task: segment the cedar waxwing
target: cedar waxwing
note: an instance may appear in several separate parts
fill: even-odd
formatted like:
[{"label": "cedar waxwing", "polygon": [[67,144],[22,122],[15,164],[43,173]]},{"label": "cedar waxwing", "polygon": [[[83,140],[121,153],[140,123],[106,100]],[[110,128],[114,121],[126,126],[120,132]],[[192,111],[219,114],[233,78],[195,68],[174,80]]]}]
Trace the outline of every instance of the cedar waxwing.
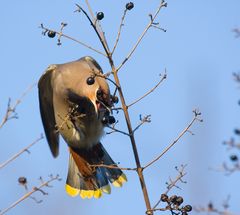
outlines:
[{"label": "cedar waxwing", "polygon": [[108,84],[103,76],[102,70],[98,63],[91,57],[84,57],[78,60],[69,63],[54,65],[50,65],[40,79],[38,84],[40,109],[42,121],[49,146],[54,157],[57,157],[59,152],[59,132],[67,144],[70,152],[68,174],[65,187],[67,193],[71,196],[75,196],[79,194],[82,198],[100,198],[103,192],[110,194],[111,191],[109,180],[115,187],[121,187],[123,183],[127,181],[125,174],[119,168],[95,167],[91,165],[105,164],[103,165],[116,165],[100,142],[103,133],[104,125],[103,118],[109,117],[111,111],[112,103]]}]

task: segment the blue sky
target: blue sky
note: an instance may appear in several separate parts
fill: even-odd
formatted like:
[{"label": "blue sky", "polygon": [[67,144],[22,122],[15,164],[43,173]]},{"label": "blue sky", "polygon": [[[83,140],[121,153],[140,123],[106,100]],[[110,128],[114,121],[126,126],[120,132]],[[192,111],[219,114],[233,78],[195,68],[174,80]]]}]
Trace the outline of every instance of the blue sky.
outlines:
[{"label": "blue sky", "polygon": [[[198,205],[205,205],[211,200],[219,205],[231,194],[230,206],[233,211],[238,212],[237,201],[240,195],[236,188],[239,182],[238,173],[228,177],[220,173],[208,170],[212,167],[219,167],[233,151],[227,152],[221,142],[233,136],[233,129],[239,125],[239,107],[237,103],[239,96],[239,89],[232,76],[232,72],[238,72],[240,68],[239,56],[240,52],[239,44],[240,40],[235,38],[232,29],[240,26],[239,1],[233,0],[226,2],[213,0],[208,2],[187,0],[177,1],[168,0],[168,8],[161,10],[158,20],[163,28],[167,29],[166,33],[152,28],[148,33],[132,57],[121,70],[120,79],[128,103],[139,97],[155,85],[159,78],[159,74],[167,70],[167,80],[151,95],[130,109],[133,126],[139,124],[139,115],[151,114],[152,122],[144,126],[135,134],[142,163],[146,163],[162,152],[164,148],[170,144],[187,125],[192,118],[192,109],[199,108],[202,113],[203,123],[197,123],[191,129],[195,135],[188,134],[157,163],[145,172],[146,181],[152,203],[157,201],[161,193],[165,191],[165,182],[176,175],[175,165],[187,164],[186,184],[181,185],[182,190],[172,190],[172,194],[182,195],[187,204]],[[69,62],[86,55],[92,55],[106,72],[110,70],[107,59],[69,40],[62,38],[62,46],[56,46],[57,40],[41,36],[40,23],[50,28],[59,29],[61,22],[69,23],[64,32],[101,50],[101,46],[89,24],[81,14],[73,13],[76,2],[87,8],[83,1],[24,1],[2,1],[0,11],[1,25],[0,44],[1,48],[0,109],[0,117],[4,115],[9,97],[16,100],[28,86],[36,82],[49,64]],[[26,153],[0,171],[0,209],[4,208],[24,194],[24,189],[17,184],[18,176],[26,176],[29,182],[29,187],[36,186],[40,175],[47,180],[49,174],[59,174],[63,180],[53,183],[53,188],[44,189],[50,194],[48,196],[34,195],[44,201],[40,204],[36,204],[30,198],[10,211],[9,214],[98,214],[144,214],[145,207],[137,176],[134,172],[126,172],[129,182],[121,189],[113,188],[111,196],[105,195],[101,200],[83,200],[79,198],[70,198],[65,194],[64,187],[67,172],[68,156],[66,144],[61,140],[60,153],[58,159],[53,159],[45,139],[32,147],[30,156]],[[43,132],[38,105],[37,87],[33,87],[17,108],[19,119],[9,121],[0,131],[0,163],[4,161],[37,138]],[[128,13],[120,42],[114,57],[117,65],[123,60],[149,21],[148,13],[153,13],[159,4],[159,0],[147,1],[137,0],[133,10]],[[104,11],[105,17],[101,23],[111,47],[114,43],[124,6],[127,1],[103,1],[90,1],[94,11]],[[102,142],[115,161],[126,167],[134,167],[134,160],[129,139],[119,134],[112,134],[103,138]],[[120,121],[119,128],[126,129],[123,118],[120,114],[115,117]]]}]

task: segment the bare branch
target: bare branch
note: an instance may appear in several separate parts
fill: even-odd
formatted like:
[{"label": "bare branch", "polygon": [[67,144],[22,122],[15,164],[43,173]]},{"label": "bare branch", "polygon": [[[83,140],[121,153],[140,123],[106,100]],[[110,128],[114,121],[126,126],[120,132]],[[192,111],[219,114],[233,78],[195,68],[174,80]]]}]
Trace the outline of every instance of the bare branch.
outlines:
[{"label": "bare branch", "polygon": [[39,138],[38,138],[29,145],[21,150],[6,161],[1,164],[0,165],[0,169],[1,169],[7,165],[11,162],[13,161],[23,153],[26,152],[30,153],[29,152],[29,148],[31,147],[38,142],[44,138],[42,134],[41,134]]},{"label": "bare branch", "polygon": [[[14,105],[11,108],[11,101],[10,97],[8,103],[6,113],[4,116],[0,125],[0,130],[6,122],[11,119],[16,118],[17,118],[17,115],[16,110],[17,106],[21,103],[23,98],[29,93],[36,84],[35,82],[34,84],[30,85],[16,101]],[[15,115],[12,115],[13,114]]]},{"label": "bare branch", "polygon": [[42,23],[40,27],[44,30],[47,31],[52,31],[56,33],[56,34],[60,36],[61,34],[61,37],[64,37],[77,43],[93,51],[106,57],[108,56],[104,53],[94,48],[87,44],[76,39],[61,32],[60,32],[53,30],[50,29],[43,26],[43,25]]},{"label": "bare branch", "polygon": [[0,215],[2,215],[6,213],[13,208],[26,199],[30,197],[31,197],[32,194],[38,191],[39,191],[45,195],[47,194],[44,192],[42,192],[41,188],[48,186],[48,184],[52,182],[53,181],[58,180],[58,181],[62,179],[58,177],[60,176],[58,175],[54,176],[56,177],[52,177],[47,181],[41,184],[37,187],[33,187],[33,189],[29,192],[24,195],[16,201],[10,205],[10,206],[6,208],[1,211],[0,210]]},{"label": "bare branch", "polygon": [[111,59],[111,55],[108,48],[105,38],[106,37],[102,37],[99,32],[96,26],[91,19],[87,13],[80,5],[76,4],[77,8],[78,6],[79,11],[82,11],[90,23],[97,35],[101,43],[108,58],[109,59]]},{"label": "bare branch", "polygon": [[109,53],[109,49],[105,35],[102,29],[102,27],[99,21],[100,20],[95,19],[97,18],[95,17],[91,7],[88,0],[85,0],[85,2],[87,6],[91,16],[94,24],[100,35],[105,44],[105,45],[107,48],[107,49]]},{"label": "bare branch", "polygon": [[149,24],[146,27],[138,39],[136,43],[133,47],[132,49],[127,56],[116,70],[118,72],[122,67],[129,59],[135,51],[138,46],[142,40],[144,36],[145,36],[149,29],[151,27],[159,13],[162,8],[167,6],[167,3],[163,0],[162,0],[160,4],[155,13],[150,20]]},{"label": "bare branch", "polygon": [[129,103],[128,108],[132,106],[143,99],[144,98],[154,91],[167,77],[166,72],[165,70],[165,73],[156,85],[146,93],[142,96],[130,104]]},{"label": "bare branch", "polygon": [[199,122],[203,121],[197,117],[202,114],[196,110],[192,111],[194,112],[194,116],[190,123],[188,125],[179,135],[167,148],[165,148],[163,152],[158,156],[143,167],[143,169],[145,169],[152,165],[153,164],[157,161],[167,152],[175,145],[184,134],[188,132],[190,128],[194,123],[196,121],[201,121]]},{"label": "bare branch", "polygon": [[114,52],[118,44],[120,37],[122,28],[124,24],[124,20],[126,16],[127,10],[128,9],[125,9],[123,15],[121,19],[121,23],[120,24],[117,36],[113,49],[111,53],[113,55]]}]

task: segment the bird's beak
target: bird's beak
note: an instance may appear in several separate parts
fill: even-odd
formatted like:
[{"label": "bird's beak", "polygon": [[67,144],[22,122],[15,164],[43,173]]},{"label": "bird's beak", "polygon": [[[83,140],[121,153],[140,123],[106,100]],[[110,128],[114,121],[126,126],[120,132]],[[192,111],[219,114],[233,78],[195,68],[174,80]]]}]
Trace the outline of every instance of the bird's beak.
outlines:
[{"label": "bird's beak", "polygon": [[93,103],[95,110],[95,112],[98,118],[102,118],[105,114],[106,112],[110,113],[111,111],[111,106],[112,106],[109,101],[102,99],[100,99],[96,97],[92,98],[91,97],[91,102]]}]

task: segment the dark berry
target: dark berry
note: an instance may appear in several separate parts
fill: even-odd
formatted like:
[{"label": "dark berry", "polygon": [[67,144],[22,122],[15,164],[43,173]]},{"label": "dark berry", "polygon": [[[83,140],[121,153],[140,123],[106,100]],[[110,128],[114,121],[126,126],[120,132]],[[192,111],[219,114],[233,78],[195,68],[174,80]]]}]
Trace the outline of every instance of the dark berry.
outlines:
[{"label": "dark berry", "polygon": [[110,114],[109,110],[106,110],[104,114],[104,116],[107,116],[107,118]]},{"label": "dark berry", "polygon": [[171,196],[169,200],[170,200],[170,202],[174,203],[175,205],[177,197],[178,196],[174,195],[172,196]]},{"label": "dark berry", "polygon": [[97,15],[97,20],[102,20],[104,17],[104,13],[102,12],[98,12]]},{"label": "dark berry", "polygon": [[183,206],[185,207],[183,208],[185,212],[189,212],[192,211],[192,206],[190,205],[185,205],[187,206]]},{"label": "dark berry", "polygon": [[230,158],[232,161],[237,161],[238,159],[237,155],[231,155]]},{"label": "dark berry", "polygon": [[214,206],[213,208],[213,203],[211,201],[208,205],[208,209],[211,210],[213,210]]},{"label": "dark berry", "polygon": [[119,100],[117,96],[112,96],[112,102],[116,104],[120,101]]},{"label": "dark berry", "polygon": [[18,181],[21,185],[25,185],[27,182],[27,181],[26,177],[20,177],[19,176]]},{"label": "dark berry", "polygon": [[47,34],[49,38],[54,38],[56,36],[56,32],[49,30]]},{"label": "dark berry", "polygon": [[91,85],[95,83],[95,81],[94,77],[88,77],[86,82],[87,82],[88,85]]},{"label": "dark berry", "polygon": [[113,116],[109,116],[108,119],[108,123],[111,124],[115,123],[116,121],[114,117]]},{"label": "dark berry", "polygon": [[134,5],[134,3],[132,2],[130,2],[126,4],[126,9],[129,10],[133,9]]},{"label": "dark berry", "polygon": [[161,194],[161,201],[163,202],[167,202],[168,200],[168,195],[164,194]]},{"label": "dark berry", "polygon": [[240,129],[235,129],[234,132],[236,135],[240,135]]},{"label": "dark berry", "polygon": [[179,195],[176,199],[176,200],[175,204],[180,205],[183,203],[183,198],[180,196]]},{"label": "dark berry", "polygon": [[102,119],[102,123],[104,124],[108,124],[109,122],[109,117],[108,116],[104,116]]},{"label": "dark berry", "polygon": [[96,93],[97,94],[97,98],[100,100],[102,100],[103,92],[101,89],[98,89]]}]

